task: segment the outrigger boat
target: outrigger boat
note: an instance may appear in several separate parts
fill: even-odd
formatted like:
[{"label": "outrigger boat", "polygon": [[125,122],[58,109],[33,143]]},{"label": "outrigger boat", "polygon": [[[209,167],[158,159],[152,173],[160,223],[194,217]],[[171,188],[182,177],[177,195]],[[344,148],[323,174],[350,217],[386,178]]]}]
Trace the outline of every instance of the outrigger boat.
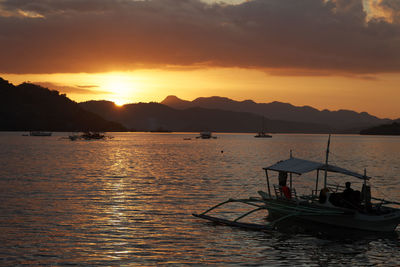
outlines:
[{"label": "outrigger boat", "polygon": [[[325,163],[321,163],[303,159],[296,158],[291,155],[289,159],[277,162],[271,166],[264,168],[266,174],[267,188],[268,192],[258,191],[259,197],[251,197],[247,199],[230,199],[218,204],[199,214],[192,214],[196,217],[227,225],[259,230],[265,230],[277,228],[280,223],[315,223],[330,227],[341,227],[345,228],[378,232],[389,232],[394,231],[400,222],[400,203],[372,197],[369,182],[370,177],[366,175],[366,170],[363,175],[328,163],[330,136],[329,136]],[[228,203],[242,203],[255,208],[232,220],[208,215],[208,213]],[[293,183],[294,174],[299,176],[316,170],[316,181],[315,186],[310,195],[297,196]],[[362,181],[361,192],[350,189],[340,194],[341,186],[328,184],[328,173],[339,174],[358,179]],[[242,219],[253,213],[262,210],[268,210],[267,223],[261,224],[242,222]],[[274,195],[271,189],[269,175],[271,171],[279,173],[280,185],[273,185]],[[321,171],[324,175],[322,186],[319,182]],[[281,182],[289,177],[289,186]]]}]

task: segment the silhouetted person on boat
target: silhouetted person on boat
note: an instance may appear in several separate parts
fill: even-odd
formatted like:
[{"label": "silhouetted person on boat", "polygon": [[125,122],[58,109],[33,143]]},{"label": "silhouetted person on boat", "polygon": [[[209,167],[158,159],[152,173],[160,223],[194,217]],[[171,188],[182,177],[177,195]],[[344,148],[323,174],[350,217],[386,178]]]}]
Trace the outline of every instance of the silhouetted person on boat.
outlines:
[{"label": "silhouetted person on boat", "polygon": [[346,187],[342,194],[343,202],[343,206],[348,208],[352,208],[352,200],[354,191],[351,187],[351,183],[346,181],[345,186]]},{"label": "silhouetted person on boat", "polygon": [[344,202],[344,206],[348,208],[356,209],[359,207],[360,203],[360,193],[359,191],[355,191],[351,188],[351,184],[350,182],[346,182],[345,186],[346,186],[345,190],[344,190],[342,195]]},{"label": "silhouetted person on boat", "polygon": [[282,186],[286,186],[288,174],[287,172],[279,171],[279,177],[278,175],[279,185]]},{"label": "silhouetted person on boat", "polygon": [[319,202],[321,203],[325,203],[327,199],[329,191],[329,188],[324,188],[320,190],[319,198]]},{"label": "silhouetted person on boat", "polygon": [[354,191],[351,187],[351,183],[350,182],[346,182],[345,185],[346,188],[345,189],[343,193],[344,196],[348,195],[347,196],[351,195]]},{"label": "silhouetted person on boat", "polygon": [[283,194],[287,199],[291,199],[291,193],[289,187],[286,185],[287,181],[288,173],[286,172],[280,171],[278,176],[280,189]]}]

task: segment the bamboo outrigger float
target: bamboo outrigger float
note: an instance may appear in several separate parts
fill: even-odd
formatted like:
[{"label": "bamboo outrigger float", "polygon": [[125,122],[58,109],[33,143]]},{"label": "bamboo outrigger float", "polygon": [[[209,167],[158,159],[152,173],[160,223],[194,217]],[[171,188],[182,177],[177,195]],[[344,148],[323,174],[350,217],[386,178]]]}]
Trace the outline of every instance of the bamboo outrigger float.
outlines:
[{"label": "bamboo outrigger float", "polygon": [[[223,224],[257,230],[266,230],[275,228],[280,223],[286,221],[297,221],[317,223],[322,225],[348,228],[367,231],[386,232],[394,231],[400,222],[400,203],[371,197],[370,187],[367,182],[370,178],[365,174],[360,174],[332,165],[328,164],[330,137],[329,135],[325,164],[292,157],[286,160],[280,161],[264,169],[266,174],[268,192],[258,191],[259,197],[251,197],[247,199],[230,199],[218,204],[199,214],[192,214],[196,217]],[[293,186],[293,174],[301,175],[312,171],[317,171],[315,188],[310,195],[298,197]],[[255,208],[231,220],[208,215],[208,213],[228,203],[242,203]],[[327,184],[328,173],[336,173],[363,180],[361,192],[347,189],[342,193],[338,192],[341,186]],[[251,214],[261,210],[268,210],[268,223],[264,224],[249,223],[240,221]],[[279,172],[279,185],[273,185],[274,195],[271,191],[269,171]],[[320,172],[324,173],[322,187],[319,183]],[[285,184],[289,175],[289,187]]]}]

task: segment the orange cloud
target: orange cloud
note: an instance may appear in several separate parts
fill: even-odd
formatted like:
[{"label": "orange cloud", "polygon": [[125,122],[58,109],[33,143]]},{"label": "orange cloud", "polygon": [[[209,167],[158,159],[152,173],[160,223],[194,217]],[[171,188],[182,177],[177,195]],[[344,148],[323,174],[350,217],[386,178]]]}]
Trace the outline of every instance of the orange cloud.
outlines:
[{"label": "orange cloud", "polygon": [[92,1],[22,0],[18,1],[2,0],[0,10],[0,73],[30,73],[103,72],[117,70],[130,70],[143,67],[188,66],[236,67],[283,70],[288,69],[305,70],[309,73],[380,73],[400,71],[400,34],[399,13],[394,1],[386,0],[380,2],[382,8],[393,10],[391,21],[376,18],[368,20],[361,0],[251,0],[237,4],[209,4],[199,0],[172,0],[118,1],[104,0]]},{"label": "orange cloud", "polygon": [[[62,93],[84,94],[112,94],[109,92],[101,91],[97,90],[98,86],[94,85],[84,85],[70,86],[56,83],[48,82],[33,82],[33,83],[52,90],[56,90]],[[90,90],[92,88],[95,90]]]}]

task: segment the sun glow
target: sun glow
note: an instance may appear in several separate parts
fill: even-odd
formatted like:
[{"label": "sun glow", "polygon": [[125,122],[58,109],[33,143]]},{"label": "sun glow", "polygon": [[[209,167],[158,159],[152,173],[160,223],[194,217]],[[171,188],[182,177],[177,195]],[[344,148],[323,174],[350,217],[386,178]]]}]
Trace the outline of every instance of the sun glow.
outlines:
[{"label": "sun glow", "polygon": [[299,106],[308,105],[318,109],[328,109],[332,110],[345,109],[354,110],[359,112],[366,111],[376,116],[387,117],[395,119],[399,117],[398,98],[398,86],[400,79],[399,74],[383,74],[372,76],[350,76],[346,77],[334,75],[324,76],[299,75],[295,76],[273,75],[260,70],[250,70],[235,68],[210,68],[189,70],[171,69],[166,70],[156,69],[144,69],[126,72],[87,73],[31,74],[22,75],[16,74],[0,74],[1,77],[15,84],[19,84],[26,81],[35,82],[48,82],[47,87],[66,94],[71,99],[78,102],[93,100],[107,100],[112,101],[118,106],[130,103],[147,102],[159,102],[169,95],[175,95],[186,100],[192,100],[198,97],[219,96],[228,97],[238,101],[251,99],[259,103],[266,103],[274,101],[286,102]]},{"label": "sun glow", "polygon": [[108,73],[110,74],[105,74],[103,80],[100,84],[100,88],[105,91],[110,92],[110,97],[108,97],[108,100],[113,101],[117,106],[121,106],[125,104],[134,102],[135,93],[138,89],[138,84],[134,76],[121,73]]},{"label": "sun glow", "polygon": [[110,101],[114,102],[114,104],[118,107],[120,107],[128,103],[129,101],[122,100],[118,99],[111,99]]}]

